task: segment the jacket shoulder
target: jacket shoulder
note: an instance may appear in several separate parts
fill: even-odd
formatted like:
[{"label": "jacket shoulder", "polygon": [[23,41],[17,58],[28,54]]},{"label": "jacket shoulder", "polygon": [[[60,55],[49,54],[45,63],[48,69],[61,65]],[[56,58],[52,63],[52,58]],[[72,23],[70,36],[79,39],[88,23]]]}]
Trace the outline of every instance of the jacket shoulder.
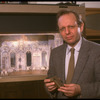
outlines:
[{"label": "jacket shoulder", "polygon": [[67,45],[68,44],[64,44],[62,45],[61,45],[57,47],[52,49],[51,51],[54,52],[61,52],[61,51],[66,49]]}]

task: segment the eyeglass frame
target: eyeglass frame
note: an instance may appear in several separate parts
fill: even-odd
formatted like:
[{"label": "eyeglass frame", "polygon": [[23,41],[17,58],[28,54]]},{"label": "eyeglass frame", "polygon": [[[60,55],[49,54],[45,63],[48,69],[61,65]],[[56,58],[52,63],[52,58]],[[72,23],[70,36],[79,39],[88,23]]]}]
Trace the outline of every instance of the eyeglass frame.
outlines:
[{"label": "eyeglass frame", "polygon": [[[75,25],[71,25],[67,26],[68,30],[72,30],[76,27],[79,27],[77,24]],[[62,28],[58,30],[61,32],[65,32],[66,28],[67,27],[62,27]]]}]

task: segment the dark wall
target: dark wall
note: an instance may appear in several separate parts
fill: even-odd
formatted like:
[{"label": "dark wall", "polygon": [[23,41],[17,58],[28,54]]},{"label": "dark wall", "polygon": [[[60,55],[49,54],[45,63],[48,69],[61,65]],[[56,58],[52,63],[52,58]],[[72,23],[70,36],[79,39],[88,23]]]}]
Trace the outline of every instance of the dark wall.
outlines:
[{"label": "dark wall", "polygon": [[49,14],[51,13],[47,14],[39,13],[38,14],[34,13],[35,14],[31,13],[7,13],[9,14],[5,13],[1,13],[3,14],[0,14],[0,33],[4,32],[11,33],[15,33],[13,32],[21,33],[19,32],[23,33],[30,32],[28,33],[41,32],[55,32],[57,31],[56,18],[56,14]]}]

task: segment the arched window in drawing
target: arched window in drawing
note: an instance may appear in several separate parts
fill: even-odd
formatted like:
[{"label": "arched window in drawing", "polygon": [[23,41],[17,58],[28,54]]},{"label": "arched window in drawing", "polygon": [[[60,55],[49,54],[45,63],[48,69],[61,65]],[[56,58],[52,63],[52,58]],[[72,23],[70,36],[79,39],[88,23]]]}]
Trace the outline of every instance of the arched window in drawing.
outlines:
[{"label": "arched window in drawing", "polygon": [[47,67],[47,53],[48,52],[44,51],[42,53],[42,65],[43,67]]},{"label": "arched window in drawing", "polygon": [[29,50],[26,54],[26,64],[27,66],[31,66],[31,52]]},{"label": "arched window in drawing", "polygon": [[6,69],[8,65],[8,61],[7,56],[8,58],[8,53],[7,52],[3,52],[2,55],[2,69]]},{"label": "arched window in drawing", "polygon": [[11,52],[10,55],[10,62],[11,60],[10,64],[11,62],[11,67],[15,67],[16,65],[16,57],[14,52]]}]

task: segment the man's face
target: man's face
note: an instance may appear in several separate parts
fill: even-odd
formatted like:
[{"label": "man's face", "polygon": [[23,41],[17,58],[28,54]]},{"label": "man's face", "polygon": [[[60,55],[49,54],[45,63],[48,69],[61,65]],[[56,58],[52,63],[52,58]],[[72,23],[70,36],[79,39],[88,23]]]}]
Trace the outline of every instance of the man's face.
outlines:
[{"label": "man's face", "polygon": [[83,31],[83,27],[84,25],[83,24],[79,27],[77,23],[76,18],[74,14],[70,13],[71,14],[65,14],[61,16],[58,20],[58,24],[59,30],[61,34],[61,35],[63,38],[69,45],[73,47],[77,44],[80,39],[81,33]]}]

